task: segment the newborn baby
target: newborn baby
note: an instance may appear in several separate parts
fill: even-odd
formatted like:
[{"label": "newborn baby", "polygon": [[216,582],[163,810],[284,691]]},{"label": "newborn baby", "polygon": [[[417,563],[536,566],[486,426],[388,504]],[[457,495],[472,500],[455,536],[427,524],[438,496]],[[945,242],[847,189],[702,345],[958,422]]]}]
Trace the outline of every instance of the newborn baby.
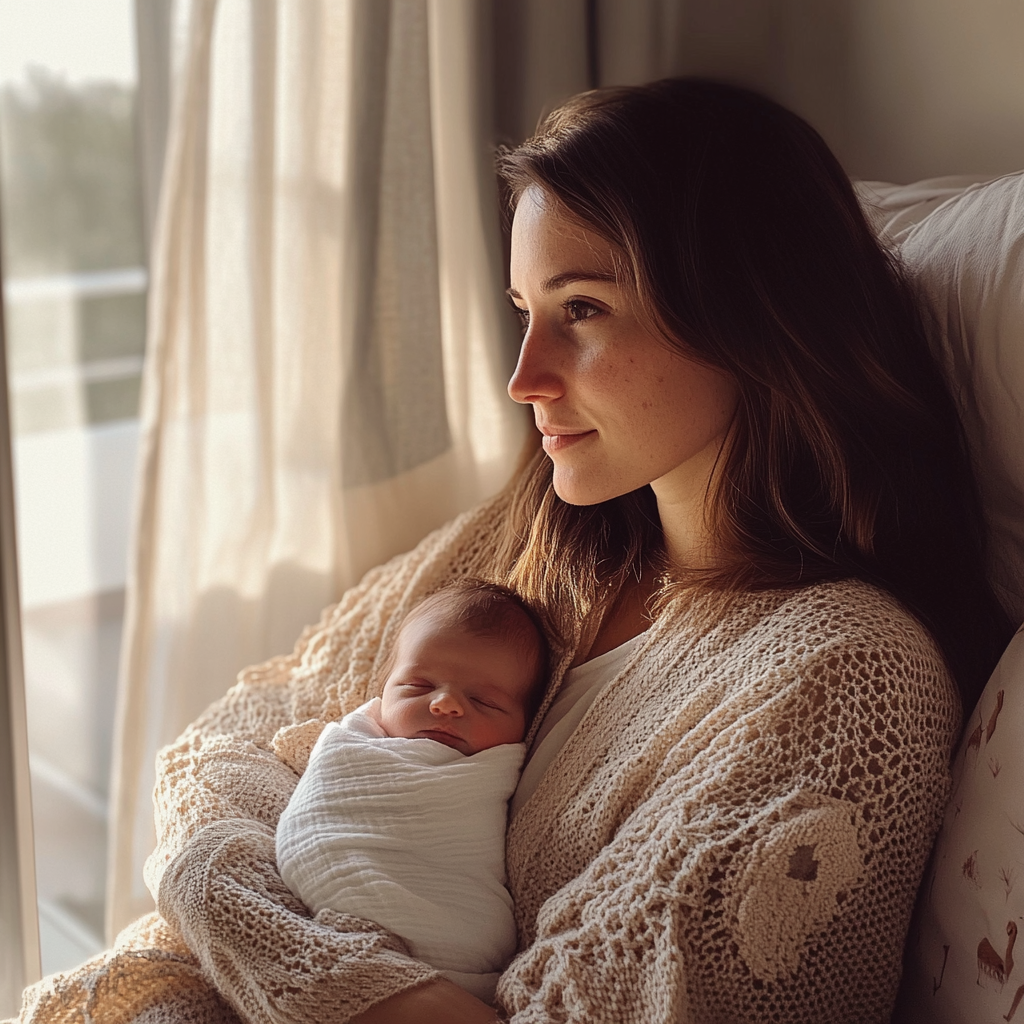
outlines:
[{"label": "newborn baby", "polygon": [[516,937],[511,898],[505,888],[504,847],[508,800],[516,786],[525,751],[523,736],[541,695],[547,664],[546,641],[535,617],[511,590],[465,577],[428,596],[407,614],[383,668],[383,694],[323,730],[297,787],[280,820],[276,839],[278,867],[285,882],[314,914],[327,908],[375,921],[404,939],[412,955],[442,970],[446,976],[486,1001],[492,999],[498,976],[515,951]]}]

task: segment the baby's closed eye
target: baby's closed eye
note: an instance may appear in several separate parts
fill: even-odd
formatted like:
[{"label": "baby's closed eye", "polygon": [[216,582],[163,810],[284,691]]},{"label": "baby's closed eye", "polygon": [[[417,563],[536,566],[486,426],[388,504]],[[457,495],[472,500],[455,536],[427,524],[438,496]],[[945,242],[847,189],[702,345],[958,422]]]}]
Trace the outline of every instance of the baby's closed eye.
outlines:
[{"label": "baby's closed eye", "polygon": [[478,697],[472,697],[471,699],[476,705],[484,708],[501,712],[507,713],[507,709],[497,703]]}]

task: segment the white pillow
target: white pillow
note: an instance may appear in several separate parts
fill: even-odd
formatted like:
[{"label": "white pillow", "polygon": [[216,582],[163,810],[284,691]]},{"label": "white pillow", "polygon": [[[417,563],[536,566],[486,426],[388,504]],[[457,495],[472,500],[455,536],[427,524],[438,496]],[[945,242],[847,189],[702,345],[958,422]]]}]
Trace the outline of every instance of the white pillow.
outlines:
[{"label": "white pillow", "polygon": [[952,198],[959,197],[968,187],[980,183],[977,177],[960,175],[927,179],[907,185],[902,185],[876,181],[857,181],[854,186],[866,215],[875,232],[890,248],[898,246],[909,232],[936,208]]},{"label": "white pillow", "polygon": [[1024,1019],[1024,934],[1017,934],[1024,931],[1024,630],[1018,632],[1002,657],[970,719],[954,764],[954,789],[923,885],[908,939],[900,998],[894,1021],[904,1024],[983,1024]]},{"label": "white pillow", "polygon": [[1024,171],[964,188],[965,179],[934,179],[909,186],[886,186],[879,183],[862,183],[858,190],[881,238],[897,248],[923,300],[930,335],[958,401],[990,529],[992,548],[988,573],[998,596],[1013,620],[1024,620]]}]

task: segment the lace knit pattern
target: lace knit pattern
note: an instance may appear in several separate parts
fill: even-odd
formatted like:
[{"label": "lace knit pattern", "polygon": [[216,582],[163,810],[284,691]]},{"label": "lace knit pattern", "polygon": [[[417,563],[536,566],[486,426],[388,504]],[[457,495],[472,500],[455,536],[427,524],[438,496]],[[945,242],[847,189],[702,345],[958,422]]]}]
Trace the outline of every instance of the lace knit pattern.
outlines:
[{"label": "lace knit pattern", "polygon": [[[521,950],[499,984],[498,999],[515,1024],[530,1022],[885,1022],[891,1011],[911,904],[948,793],[948,757],[960,722],[957,695],[932,640],[893,599],[858,582],[737,597],[726,606],[682,597],[664,611],[616,680],[607,686],[509,828],[507,859]],[[293,654],[242,673],[238,684],[161,755],[155,799],[159,842],[145,873],[161,911],[122,934],[111,952],[28,990],[20,1021],[165,1021],[340,1024],[382,999],[438,975],[409,957],[398,939],[372,923],[325,911],[313,920],[276,875],[273,828],[321,727],[364,701],[384,642],[417,597],[458,572],[484,573],[504,506],[495,501],[461,517],[411,552],[375,570],[301,638]],[[556,659],[549,702],[574,651],[572,642]]]}]

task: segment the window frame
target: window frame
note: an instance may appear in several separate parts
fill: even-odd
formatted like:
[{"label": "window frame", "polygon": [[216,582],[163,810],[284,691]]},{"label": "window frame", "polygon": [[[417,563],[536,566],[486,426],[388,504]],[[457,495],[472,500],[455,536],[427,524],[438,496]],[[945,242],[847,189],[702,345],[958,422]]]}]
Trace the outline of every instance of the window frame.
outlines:
[{"label": "window frame", "polygon": [[17,556],[3,291],[0,287],[0,1016],[16,1016],[20,1006],[22,989],[41,978],[41,956],[35,872],[34,848]]}]

